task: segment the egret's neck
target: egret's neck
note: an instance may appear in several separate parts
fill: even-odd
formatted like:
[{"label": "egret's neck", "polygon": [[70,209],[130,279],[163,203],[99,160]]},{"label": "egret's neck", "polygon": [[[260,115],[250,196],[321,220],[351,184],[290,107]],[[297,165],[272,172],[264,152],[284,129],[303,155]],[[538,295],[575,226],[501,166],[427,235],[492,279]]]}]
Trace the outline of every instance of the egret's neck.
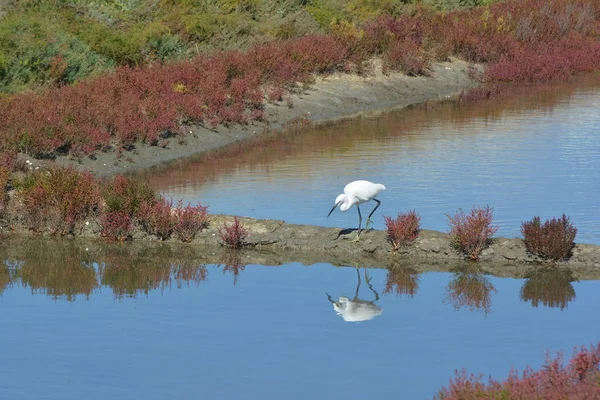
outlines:
[{"label": "egret's neck", "polygon": [[349,200],[347,196],[344,196],[344,198],[342,203],[340,206],[340,210],[344,212],[345,211],[347,211],[352,205],[352,204]]}]

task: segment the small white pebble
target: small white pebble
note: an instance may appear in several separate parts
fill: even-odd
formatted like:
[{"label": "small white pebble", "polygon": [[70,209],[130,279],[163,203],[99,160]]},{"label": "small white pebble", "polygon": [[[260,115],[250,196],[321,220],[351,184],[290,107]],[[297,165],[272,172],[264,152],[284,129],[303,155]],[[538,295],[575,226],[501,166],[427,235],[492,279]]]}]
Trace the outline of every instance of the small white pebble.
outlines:
[{"label": "small white pebble", "polygon": [[191,135],[192,131],[192,130],[190,130],[189,132]]},{"label": "small white pebble", "polygon": [[108,165],[104,163],[103,166],[104,166]]},{"label": "small white pebble", "polygon": [[35,170],[39,169],[39,166],[37,166],[36,165]]},{"label": "small white pebble", "polygon": [[85,224],[87,227],[89,225],[89,221],[86,221]]},{"label": "small white pebble", "polygon": [[86,247],[85,250],[86,251],[90,250]]}]

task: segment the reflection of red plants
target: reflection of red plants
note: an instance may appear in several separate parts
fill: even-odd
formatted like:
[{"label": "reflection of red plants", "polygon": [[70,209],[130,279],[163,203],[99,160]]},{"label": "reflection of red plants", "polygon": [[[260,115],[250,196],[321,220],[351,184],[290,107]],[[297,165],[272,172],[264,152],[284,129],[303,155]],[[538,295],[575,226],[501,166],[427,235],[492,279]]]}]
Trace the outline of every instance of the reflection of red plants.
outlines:
[{"label": "reflection of red plants", "polygon": [[177,207],[172,211],[175,218],[175,222],[174,229],[175,233],[180,240],[184,242],[188,242],[192,241],[198,232],[207,227],[208,223],[207,207],[199,205],[193,206],[188,204],[186,207],[182,207],[182,201],[180,200]]},{"label": "reflection of red plants", "polygon": [[397,251],[400,247],[417,238],[420,228],[420,216],[413,210],[406,213],[401,213],[395,218],[384,216],[384,218],[387,230],[387,239],[392,245],[394,251]]},{"label": "reflection of red plants", "polygon": [[239,273],[245,269],[245,264],[239,263],[235,263],[237,264],[228,264],[223,267],[223,273],[230,272],[234,277],[233,285],[237,284]]},{"label": "reflection of red plants", "polygon": [[391,293],[393,290],[399,296],[404,294],[411,298],[415,295],[419,286],[419,274],[414,269],[394,266],[388,270],[386,281],[385,288],[383,293]]},{"label": "reflection of red plants", "polygon": [[246,265],[241,261],[240,256],[236,251],[230,253],[226,253],[222,258],[220,263],[224,265],[223,269],[223,273],[230,273],[234,276],[233,284],[236,285],[239,277],[240,272],[244,271]]},{"label": "reflection of red plants", "polygon": [[462,209],[459,209],[453,217],[447,215],[450,228],[450,236],[455,245],[468,256],[472,260],[477,260],[481,252],[489,243],[492,237],[498,230],[498,226],[492,226],[493,216],[493,208],[488,206],[484,208],[473,208],[469,215],[466,215]]},{"label": "reflection of red plants", "polygon": [[102,227],[101,235],[110,240],[124,241],[133,233],[133,221],[127,212],[121,211],[109,211],[101,216],[100,220],[100,224]]},{"label": "reflection of red plants", "polygon": [[569,256],[574,245],[577,229],[570,222],[567,216],[564,213],[560,219],[553,218],[545,221],[542,225],[539,217],[535,217],[530,221],[522,223],[521,230],[524,237],[524,242],[528,250],[532,253],[541,257],[559,261]]},{"label": "reflection of red plants", "polygon": [[222,227],[218,229],[221,239],[225,245],[234,248],[241,248],[245,244],[245,240],[248,235],[248,231],[244,228],[240,222],[237,217],[234,217],[234,222],[230,226],[224,223]]},{"label": "reflection of red plants", "polygon": [[583,346],[578,348],[565,367],[561,352],[553,359],[548,357],[545,364],[540,370],[536,371],[527,367],[520,376],[514,368],[507,379],[501,382],[490,378],[486,384],[481,374],[477,376],[473,374],[467,375],[467,371],[456,372],[456,376],[452,379],[447,387],[442,388],[435,399],[443,400],[484,399],[540,399],[549,400],[578,399],[583,400],[600,398],[600,343],[587,348]]},{"label": "reflection of red plants", "polygon": [[488,280],[486,276],[479,272],[470,268],[459,272],[455,272],[453,277],[447,287],[448,293],[444,302],[452,304],[456,310],[465,307],[472,311],[477,310],[481,310],[487,315],[491,310],[491,296],[492,292],[497,292],[493,284]]},{"label": "reflection of red plants", "polygon": [[526,279],[520,291],[520,297],[522,301],[531,302],[533,307],[538,307],[541,302],[544,306],[551,307],[556,307],[562,310],[567,307],[568,303],[576,298],[575,290],[571,282],[575,281],[572,271],[568,268],[548,267],[538,267],[529,272],[525,276]]},{"label": "reflection of red plants", "polygon": [[190,283],[194,282],[198,287],[201,282],[205,281],[208,275],[208,271],[205,265],[187,264],[178,264],[171,267],[172,271],[172,275],[176,282],[178,288],[182,288],[184,284],[188,287],[190,286]]},{"label": "reflection of red plants", "polygon": [[12,284],[13,280],[13,278],[10,270],[8,266],[6,265],[0,265],[0,296],[4,292],[5,288]]}]

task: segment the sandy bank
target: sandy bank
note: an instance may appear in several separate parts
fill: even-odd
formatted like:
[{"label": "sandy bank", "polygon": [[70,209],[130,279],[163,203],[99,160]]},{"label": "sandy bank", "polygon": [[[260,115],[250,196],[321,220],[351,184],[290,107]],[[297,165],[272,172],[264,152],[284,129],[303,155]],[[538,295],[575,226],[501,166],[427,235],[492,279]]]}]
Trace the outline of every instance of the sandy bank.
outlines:
[{"label": "sandy bank", "polygon": [[[283,130],[288,126],[308,123],[319,124],[357,116],[361,114],[382,112],[428,101],[434,101],[446,99],[456,96],[465,90],[476,86],[477,82],[470,77],[469,71],[476,67],[459,60],[434,64],[429,77],[421,76],[413,77],[398,73],[382,74],[380,66],[376,66],[372,75],[360,76],[339,73],[324,77],[318,77],[313,85],[290,95],[291,108],[286,100],[275,104],[271,103],[265,105],[265,122],[253,122],[248,125],[219,126],[214,129],[199,125],[184,126],[185,136],[166,139],[166,147],[139,145],[119,155],[117,151],[99,152],[96,159],[67,157],[58,157],[55,162],[62,165],[71,164],[83,169],[90,169],[100,176],[108,176],[148,168],[181,159],[220,149],[235,142],[258,138],[263,135]],[[45,160],[32,160],[35,166],[47,164]]]}]

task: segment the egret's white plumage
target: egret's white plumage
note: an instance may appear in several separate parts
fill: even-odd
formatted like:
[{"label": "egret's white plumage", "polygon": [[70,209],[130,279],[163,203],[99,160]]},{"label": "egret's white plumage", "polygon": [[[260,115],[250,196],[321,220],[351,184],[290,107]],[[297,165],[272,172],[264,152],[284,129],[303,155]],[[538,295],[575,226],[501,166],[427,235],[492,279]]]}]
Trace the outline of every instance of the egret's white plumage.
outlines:
[{"label": "egret's white plumage", "polygon": [[341,211],[345,212],[355,204],[357,207],[359,218],[359,224],[358,231],[360,231],[362,222],[362,218],[359,205],[372,200],[378,203],[367,218],[367,228],[370,221],[370,218],[381,203],[376,197],[380,192],[386,189],[384,185],[364,180],[357,180],[347,184],[344,189],[344,193],[337,196],[334,206],[329,213],[328,216],[339,206]]}]

